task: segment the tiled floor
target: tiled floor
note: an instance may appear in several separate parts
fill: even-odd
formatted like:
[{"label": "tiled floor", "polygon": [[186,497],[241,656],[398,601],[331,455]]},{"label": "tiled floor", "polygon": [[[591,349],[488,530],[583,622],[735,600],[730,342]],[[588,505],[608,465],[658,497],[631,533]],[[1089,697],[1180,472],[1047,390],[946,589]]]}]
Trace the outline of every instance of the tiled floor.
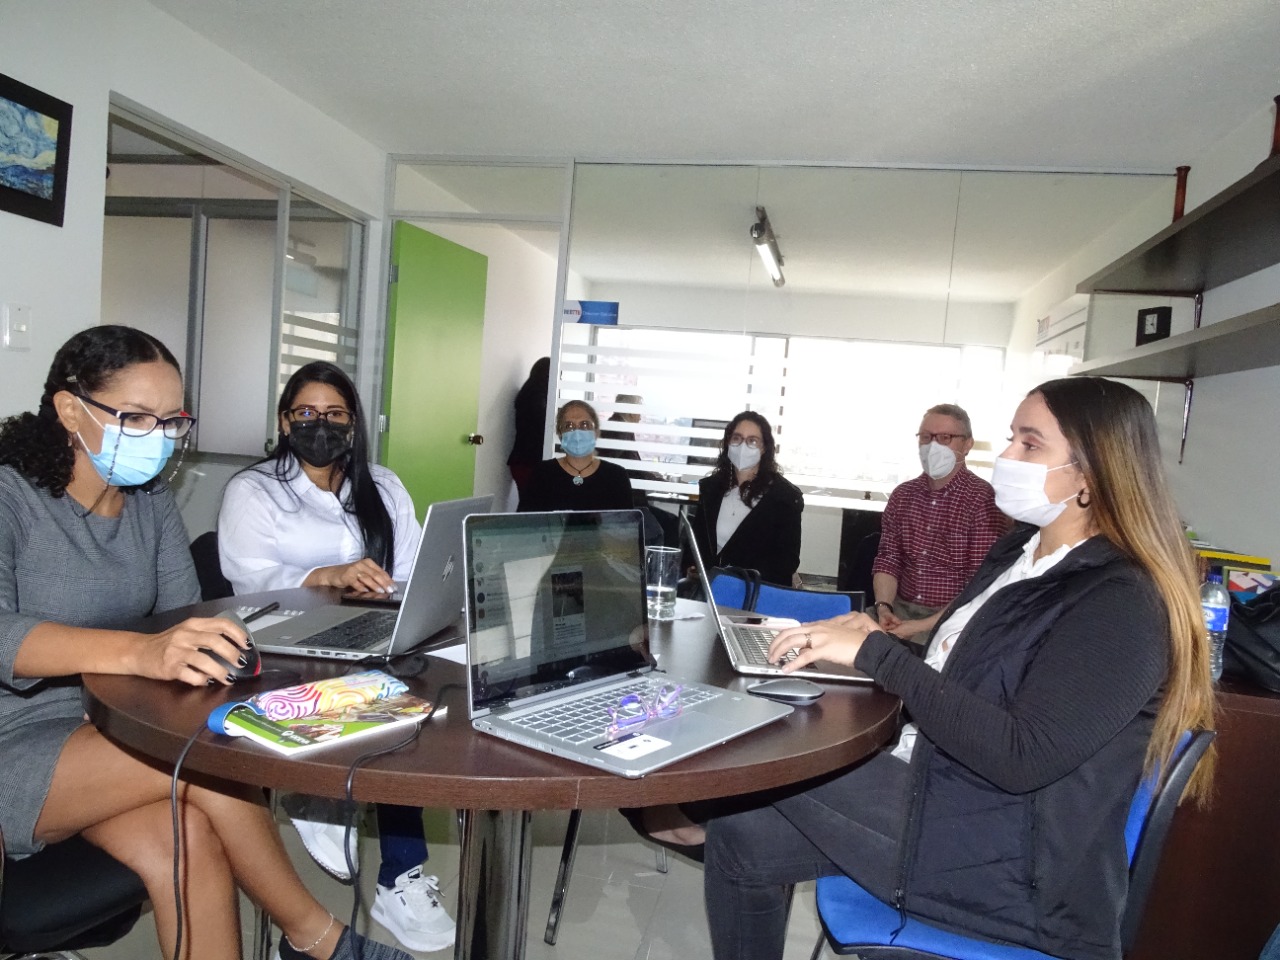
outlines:
[{"label": "tiled floor", "polygon": [[[543,812],[534,815],[535,836],[527,960],[678,960],[711,956],[703,906],[701,866],[678,856],[668,856],[669,872],[664,875],[656,871],[654,848],[640,841],[621,817],[612,811],[590,811],[584,815],[577,858],[556,946],[548,946],[542,940],[568,814]],[[428,811],[427,824],[431,856],[428,869],[438,875],[452,915],[456,915],[458,852],[455,820],[451,812]],[[310,889],[340,918],[350,915],[350,889],[325,876],[306,856],[294,831],[285,825],[282,835]],[[797,888],[791,918],[785,960],[804,960],[809,957],[818,933],[811,883]],[[161,960],[150,918],[145,915],[128,937],[110,947],[86,952],[90,960]],[[367,902],[371,899],[377,866],[377,841],[364,839],[361,844]],[[245,950],[250,949],[252,913],[245,909]],[[371,931],[376,938],[390,939],[376,923]],[[448,958],[451,950],[418,957]]]}]

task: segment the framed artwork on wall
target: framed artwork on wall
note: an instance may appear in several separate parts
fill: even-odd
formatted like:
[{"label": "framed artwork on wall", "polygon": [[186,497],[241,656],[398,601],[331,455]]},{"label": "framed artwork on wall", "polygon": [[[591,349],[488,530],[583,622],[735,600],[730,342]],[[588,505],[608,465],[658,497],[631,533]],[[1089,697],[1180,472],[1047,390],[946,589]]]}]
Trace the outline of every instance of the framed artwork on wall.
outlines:
[{"label": "framed artwork on wall", "polygon": [[63,223],[73,106],[0,73],[0,210],[38,220],[61,227]]}]

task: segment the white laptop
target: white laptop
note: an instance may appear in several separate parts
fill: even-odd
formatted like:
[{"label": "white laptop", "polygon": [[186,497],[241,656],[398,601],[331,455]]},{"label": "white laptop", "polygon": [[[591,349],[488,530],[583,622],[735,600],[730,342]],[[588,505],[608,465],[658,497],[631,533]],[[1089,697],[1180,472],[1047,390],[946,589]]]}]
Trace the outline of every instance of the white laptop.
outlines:
[{"label": "white laptop", "polygon": [[[782,675],[782,664],[794,657],[795,653],[788,653],[779,664],[770,663],[767,658],[768,649],[777,634],[788,627],[800,625],[795,620],[746,616],[739,621],[721,614],[715,602],[709,577],[687,514],[681,514],[681,527],[690,546],[707,601],[726,652],[733,667],[737,672],[748,675],[775,676]],[[811,679],[871,682],[871,678],[853,667],[821,661],[801,668],[789,675]]]},{"label": "white laptop", "polygon": [[467,643],[470,716],[474,729],[544,752],[595,766],[626,777],[638,777],[747,733],[792,713],[790,706],[657,672],[647,649],[642,520],[637,510],[472,515],[465,520],[464,546],[467,574]]},{"label": "white laptop", "polygon": [[254,639],[262,652],[335,659],[358,660],[373,656],[389,657],[401,655],[434,634],[459,621],[464,604],[464,578],[462,566],[462,534],[464,517],[491,509],[493,496],[485,496],[433,503],[429,506],[415,560],[398,609],[370,609],[366,607],[332,605],[314,609],[268,627],[253,630]]}]

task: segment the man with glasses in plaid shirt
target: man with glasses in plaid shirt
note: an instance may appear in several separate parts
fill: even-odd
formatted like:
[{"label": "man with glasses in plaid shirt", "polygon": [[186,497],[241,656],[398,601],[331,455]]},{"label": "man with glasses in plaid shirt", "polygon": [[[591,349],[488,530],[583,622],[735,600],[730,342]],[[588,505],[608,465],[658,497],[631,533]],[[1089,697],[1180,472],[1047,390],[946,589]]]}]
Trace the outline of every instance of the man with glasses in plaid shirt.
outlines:
[{"label": "man with glasses in plaid shirt", "polygon": [[992,544],[1009,529],[1009,520],[996,508],[992,486],[967,469],[964,458],[974,445],[969,415],[956,404],[940,404],[927,410],[917,434],[923,474],[898,486],[891,495],[882,518],[882,535],[873,568],[874,613],[883,628],[905,639],[923,640],[946,607],[977,570]]}]

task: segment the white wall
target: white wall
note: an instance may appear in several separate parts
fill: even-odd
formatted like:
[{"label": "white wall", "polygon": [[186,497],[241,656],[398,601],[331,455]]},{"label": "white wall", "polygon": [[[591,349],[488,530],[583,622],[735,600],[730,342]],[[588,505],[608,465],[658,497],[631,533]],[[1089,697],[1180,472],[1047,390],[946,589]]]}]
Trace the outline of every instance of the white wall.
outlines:
[{"label": "white wall", "polygon": [[[1265,428],[1280,391],[1280,369],[1273,368],[1196,380],[1184,463],[1177,464],[1184,389],[1179,385],[1159,385],[1157,413],[1166,468],[1184,520],[1201,535],[1227,547],[1280,560],[1280,512],[1273,507],[1271,493],[1280,474],[1280,443],[1273,442]],[[1009,346],[1010,361],[1020,365],[1021,375],[1010,378],[1016,396],[1038,382],[1033,355],[1036,318],[1074,291],[1074,285],[1166,226],[1172,214],[1172,191],[1164,188],[1044,280],[1019,302]],[[1208,146],[1201,156],[1188,158],[1191,168],[1187,191],[1187,213],[1249,172],[1269,154],[1275,109],[1267,105],[1224,139]],[[1202,322],[1206,325],[1280,300],[1280,267],[1274,267],[1205,293]],[[1101,304],[1096,318],[1091,317],[1089,356],[1100,356],[1133,344],[1136,311],[1113,302]],[[1185,300],[1175,308],[1174,333],[1189,326]],[[1152,385],[1133,382],[1150,395]]]},{"label": "white wall", "polygon": [[129,325],[145,330],[163,342],[185,367],[188,327],[191,225],[189,220],[141,217],[109,217],[104,222],[101,319],[103,323]]},{"label": "white wall", "polygon": [[[164,119],[171,126],[225,155],[243,161],[278,181],[292,183],[372,218],[366,250],[371,277],[377,277],[387,154],[142,0],[59,0],[55,3],[0,3],[0,35],[7,39],[3,72],[74,105],[66,219],[62,229],[0,212],[0,303],[26,304],[32,308],[32,350],[28,353],[0,352],[0,416],[34,408],[54,352],[73,332],[100,322],[104,223],[104,176],[109,98]],[[362,310],[367,321],[377,316],[379,283],[368,283]]]}]

